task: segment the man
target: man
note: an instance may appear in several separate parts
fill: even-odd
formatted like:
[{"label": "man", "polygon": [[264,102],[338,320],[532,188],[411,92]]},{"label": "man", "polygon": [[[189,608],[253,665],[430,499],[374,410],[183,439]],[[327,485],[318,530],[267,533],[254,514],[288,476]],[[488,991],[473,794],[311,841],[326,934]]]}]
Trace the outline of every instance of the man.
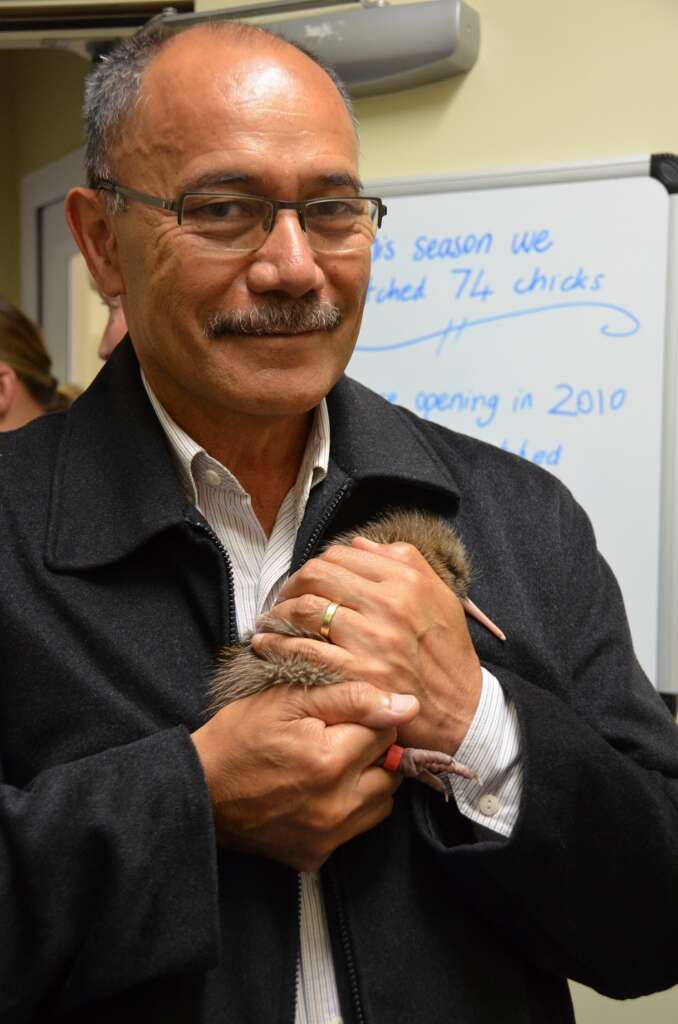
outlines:
[{"label": "man", "polygon": [[[69,195],[68,218],[100,289],[122,298],[132,341],[120,345],[92,387],[69,414],[30,429],[3,450],[0,592],[3,600],[2,789],[3,1013],[11,1020],[251,1022],[571,1022],[566,976],[624,998],[676,983],[678,754],[675,727],[633,658],[620,595],[596,548],[585,516],[554,478],[498,450],[419,421],[341,377],[357,337],[369,276],[369,246],[382,212],[379,200],[360,200],[356,138],[346,103],[329,74],[300,51],[250,27],[193,30],[160,45],[142,37],[124,45],[95,76],[88,97],[90,187]],[[237,702],[205,722],[206,689],[216,654],[270,607],[300,625],[329,628],[330,645],[258,634],[258,649],[306,650],[342,671],[347,682],[309,693],[275,689]],[[392,506],[421,508],[455,522],[477,566],[474,598],[510,635],[506,644],[465,619],[460,603],[407,545],[319,549],[334,534]],[[480,773],[480,782],[455,781],[451,803],[414,781],[401,785],[377,762],[397,735],[403,742],[455,752]]]}]

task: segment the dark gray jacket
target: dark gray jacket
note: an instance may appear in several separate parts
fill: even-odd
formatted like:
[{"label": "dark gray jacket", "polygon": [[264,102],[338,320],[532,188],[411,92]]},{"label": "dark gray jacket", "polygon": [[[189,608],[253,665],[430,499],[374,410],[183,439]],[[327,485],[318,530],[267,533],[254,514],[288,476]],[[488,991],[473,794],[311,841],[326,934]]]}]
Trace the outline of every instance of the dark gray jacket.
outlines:
[{"label": "dark gray jacket", "polygon": [[[0,1021],[46,1021],[292,1024],[297,946],[297,883],[295,873],[271,861],[217,849],[204,780],[188,733],[204,721],[205,687],[218,647],[235,636],[228,558],[197,511],[182,496],[163,434],[143,391],[133,350],[126,341],[71,412],[49,416],[0,439]],[[506,645],[469,623],[480,656],[516,702],[524,748],[525,779],[521,816],[509,842],[479,837],[467,820],[422,785],[403,784],[390,819],[336,851],[322,872],[345,1020],[351,1024],[565,1024],[573,1019],[565,979],[568,975],[618,998],[637,995],[678,982],[678,743],[676,727],[634,660],[619,590],[596,550],[588,520],[561,484],[544,472],[504,452],[419,420],[344,379],[329,398],[333,446],[328,477],[313,493],[297,542],[296,567],[331,533],[363,522],[388,505],[427,508],[455,521],[475,564],[474,600],[509,634]]]}]

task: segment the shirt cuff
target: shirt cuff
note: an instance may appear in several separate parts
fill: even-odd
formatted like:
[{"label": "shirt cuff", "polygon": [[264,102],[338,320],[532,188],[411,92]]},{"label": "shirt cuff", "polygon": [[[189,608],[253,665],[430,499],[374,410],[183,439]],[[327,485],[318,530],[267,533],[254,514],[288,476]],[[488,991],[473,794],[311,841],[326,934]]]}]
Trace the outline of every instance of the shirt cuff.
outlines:
[{"label": "shirt cuff", "polygon": [[496,678],[482,667],[482,686],[480,700],[472,723],[462,743],[455,754],[456,759],[478,773],[478,779],[467,780],[451,773],[449,777],[455,801],[460,812],[472,821],[506,837],[510,836],[519,813],[523,776],[520,735],[516,712],[512,701],[507,697]]}]

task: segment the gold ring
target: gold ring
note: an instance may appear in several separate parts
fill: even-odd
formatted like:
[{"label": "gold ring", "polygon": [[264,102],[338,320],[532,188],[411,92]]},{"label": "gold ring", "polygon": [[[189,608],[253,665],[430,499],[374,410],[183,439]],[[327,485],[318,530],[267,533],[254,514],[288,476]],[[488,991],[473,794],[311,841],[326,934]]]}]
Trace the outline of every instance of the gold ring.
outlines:
[{"label": "gold ring", "polygon": [[319,632],[321,637],[326,640],[329,641],[330,626],[337,611],[341,604],[341,602],[332,602],[327,606],[323,615]]}]

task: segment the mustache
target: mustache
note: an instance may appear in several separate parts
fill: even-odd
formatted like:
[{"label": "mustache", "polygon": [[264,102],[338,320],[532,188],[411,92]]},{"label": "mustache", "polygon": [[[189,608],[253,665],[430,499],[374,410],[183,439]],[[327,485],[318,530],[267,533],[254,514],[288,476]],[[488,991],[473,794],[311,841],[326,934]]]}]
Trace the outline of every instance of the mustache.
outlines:
[{"label": "mustache", "polygon": [[274,301],[266,300],[245,309],[237,309],[210,314],[205,324],[204,333],[208,339],[214,340],[225,335],[233,334],[262,336],[274,334],[295,334],[314,331],[325,331],[335,329],[341,322],[344,316],[339,308],[331,303],[309,298],[287,298]]}]

